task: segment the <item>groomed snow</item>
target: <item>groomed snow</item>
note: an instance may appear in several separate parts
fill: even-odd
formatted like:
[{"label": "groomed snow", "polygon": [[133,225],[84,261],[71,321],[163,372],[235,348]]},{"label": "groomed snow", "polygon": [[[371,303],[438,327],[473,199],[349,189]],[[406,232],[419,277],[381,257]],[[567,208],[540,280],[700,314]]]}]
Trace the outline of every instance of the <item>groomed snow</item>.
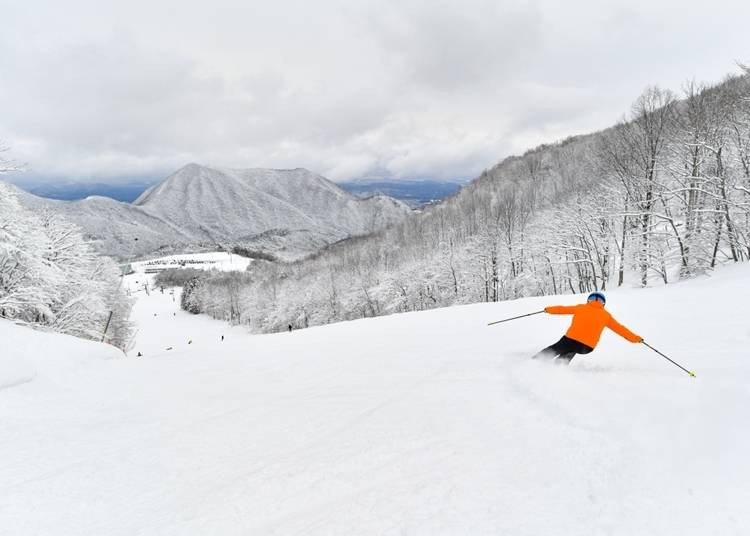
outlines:
[{"label": "groomed snow", "polygon": [[[87,374],[104,360],[125,358],[122,352],[110,346],[55,333],[33,330],[29,327],[0,318],[0,409],[3,402],[3,390],[15,386],[32,381],[61,383],[70,380],[74,388],[80,379],[77,375],[81,373]],[[22,418],[31,416],[32,412],[17,416]]]},{"label": "groomed snow", "polygon": [[[0,391],[0,526],[6,534],[92,535],[487,534],[538,535],[747,534],[750,529],[750,432],[747,417],[750,400],[748,265],[724,268],[712,277],[649,290],[625,290],[608,293],[608,309],[623,323],[698,374],[695,380],[641,345],[631,344],[608,332],[595,352],[564,367],[530,361],[527,357],[562,335],[568,318],[540,315],[487,328],[490,321],[580,299],[571,296],[468,306],[364,320],[275,335],[253,336],[214,320],[181,312],[168,293],[140,293],[134,314],[139,325],[138,343],[127,359],[77,360],[77,340],[55,335],[43,345],[52,356],[78,366],[46,375],[52,359],[36,362],[36,378]],[[26,330],[22,340],[35,340],[40,334]]]}]

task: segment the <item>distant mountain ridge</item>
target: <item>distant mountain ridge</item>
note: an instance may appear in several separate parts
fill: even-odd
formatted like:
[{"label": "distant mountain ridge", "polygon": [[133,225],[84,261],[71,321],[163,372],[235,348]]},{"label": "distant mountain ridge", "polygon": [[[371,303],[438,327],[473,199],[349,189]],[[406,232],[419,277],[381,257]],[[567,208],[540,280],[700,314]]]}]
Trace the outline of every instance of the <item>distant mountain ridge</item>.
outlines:
[{"label": "distant mountain ridge", "polygon": [[363,179],[337,183],[341,188],[360,197],[365,197],[378,194],[385,195],[401,200],[413,208],[418,208],[439,202],[453,195],[461,189],[465,182],[424,179],[414,180]]},{"label": "distant mountain ridge", "polygon": [[[468,181],[423,179],[408,179],[410,180],[379,178],[377,179],[358,179],[335,183],[340,188],[359,197],[370,197],[374,195],[385,195],[404,202],[412,208],[418,208],[441,201],[457,192]],[[158,183],[158,181],[138,179],[113,183],[101,182],[83,182],[52,180],[38,180],[26,182],[20,178],[12,183],[30,193],[45,198],[70,201],[81,200],[93,196],[108,197],[118,201],[132,203],[151,187]]]},{"label": "distant mountain ridge", "polygon": [[320,176],[301,168],[289,170],[213,168],[189,163],[160,183],[148,189],[132,205],[96,195],[76,202],[46,199],[18,190],[18,197],[23,204],[36,210],[54,210],[77,224],[100,252],[123,259],[153,253],[222,246],[239,245],[271,252],[285,258],[296,258],[348,237],[370,233],[401,221],[412,212],[406,204],[383,195],[360,199]]},{"label": "distant mountain ridge", "polygon": [[154,182],[144,182],[140,181],[111,183],[98,182],[48,181],[30,182],[14,181],[15,185],[28,192],[41,197],[52,199],[73,201],[80,200],[93,196],[108,197],[115,200],[130,203],[136,199],[148,188],[153,186]]}]

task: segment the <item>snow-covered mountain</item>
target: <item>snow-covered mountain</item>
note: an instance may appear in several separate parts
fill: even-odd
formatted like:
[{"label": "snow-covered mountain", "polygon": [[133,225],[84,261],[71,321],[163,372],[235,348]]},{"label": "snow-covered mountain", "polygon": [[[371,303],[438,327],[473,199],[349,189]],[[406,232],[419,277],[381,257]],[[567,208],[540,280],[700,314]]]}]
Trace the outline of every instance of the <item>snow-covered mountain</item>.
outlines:
[{"label": "snow-covered mountain", "polygon": [[81,200],[71,201],[54,200],[39,197],[18,189],[17,197],[23,205],[34,210],[49,210],[59,213],[80,227],[84,235],[100,253],[118,258],[126,258],[136,255],[160,251],[170,251],[200,244],[197,238],[181,230],[172,224],[135,206],[105,197],[95,196]]},{"label": "snow-covered mountain", "polygon": [[410,211],[405,204],[384,196],[359,199],[322,177],[300,168],[291,170],[257,169],[238,170],[211,168],[190,163],[159,184],[149,189],[135,201],[134,205],[175,224],[193,235],[216,240],[233,240],[255,241],[263,234],[291,234],[300,233],[312,237],[319,236],[330,242],[352,235],[364,234],[402,220]]},{"label": "snow-covered mountain", "polygon": [[157,252],[169,252],[193,248],[238,245],[270,251],[288,258],[300,256],[347,237],[365,234],[403,220],[411,213],[409,206],[383,195],[360,200],[329,181],[304,169],[284,170],[255,169],[241,170],[221,169],[189,164],[143,194],[132,205],[97,196],[77,201],[63,201],[46,199],[18,190],[18,197],[22,204],[35,210],[51,210],[61,213],[79,226],[100,252],[120,258]]}]

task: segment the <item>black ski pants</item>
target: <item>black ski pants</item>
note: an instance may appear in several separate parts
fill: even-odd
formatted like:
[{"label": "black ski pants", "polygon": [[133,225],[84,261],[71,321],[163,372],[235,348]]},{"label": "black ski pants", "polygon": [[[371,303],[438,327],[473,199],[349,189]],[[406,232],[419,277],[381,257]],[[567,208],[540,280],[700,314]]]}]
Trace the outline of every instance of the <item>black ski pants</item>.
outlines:
[{"label": "black ski pants", "polygon": [[556,358],[569,363],[576,354],[586,354],[591,352],[593,348],[573,339],[563,336],[559,341],[538,353],[535,357],[539,357]]}]

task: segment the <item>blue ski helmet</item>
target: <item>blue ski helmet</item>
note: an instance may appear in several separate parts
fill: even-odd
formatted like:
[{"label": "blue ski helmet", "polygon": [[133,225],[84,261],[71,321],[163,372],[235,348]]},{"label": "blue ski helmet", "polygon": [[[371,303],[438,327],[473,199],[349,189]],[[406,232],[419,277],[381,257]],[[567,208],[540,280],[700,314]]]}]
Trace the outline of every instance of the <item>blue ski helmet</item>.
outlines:
[{"label": "blue ski helmet", "polygon": [[603,305],[606,304],[606,299],[603,293],[598,291],[597,291],[590,294],[587,299],[588,302],[596,300],[597,301],[601,302]]}]

